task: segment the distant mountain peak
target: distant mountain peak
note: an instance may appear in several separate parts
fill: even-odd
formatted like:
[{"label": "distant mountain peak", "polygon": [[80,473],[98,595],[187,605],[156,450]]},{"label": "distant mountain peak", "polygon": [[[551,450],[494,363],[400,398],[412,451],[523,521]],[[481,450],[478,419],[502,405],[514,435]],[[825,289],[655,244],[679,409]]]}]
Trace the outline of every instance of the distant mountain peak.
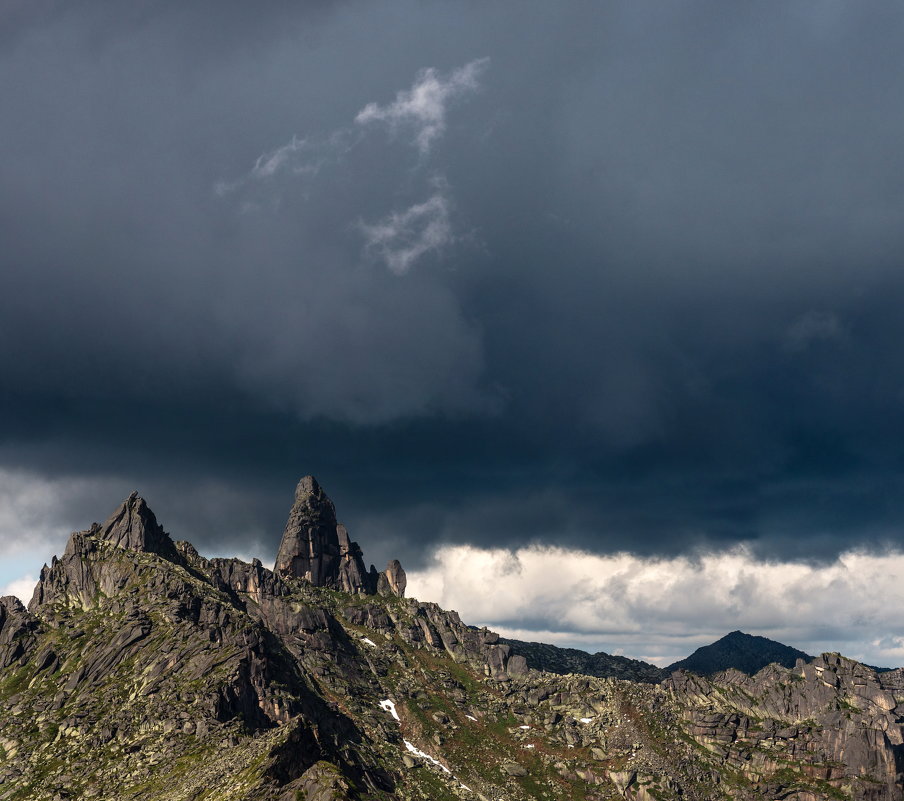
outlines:
[{"label": "distant mountain peak", "polygon": [[732,668],[751,675],[770,664],[776,663],[788,668],[794,667],[798,659],[809,661],[814,658],[802,651],[762,636],[748,634],[736,629],[709,645],[699,648],[690,656],[667,667],[666,671],[686,670],[703,675],[710,675]]}]

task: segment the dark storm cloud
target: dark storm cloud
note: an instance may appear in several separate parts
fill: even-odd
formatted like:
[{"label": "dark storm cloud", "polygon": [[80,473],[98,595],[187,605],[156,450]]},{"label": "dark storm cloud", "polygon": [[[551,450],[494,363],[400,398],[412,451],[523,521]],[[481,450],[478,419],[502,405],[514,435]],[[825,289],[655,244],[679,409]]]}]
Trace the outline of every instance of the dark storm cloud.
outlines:
[{"label": "dark storm cloud", "polygon": [[516,542],[543,539],[595,549],[654,553],[751,541],[760,552],[820,559],[857,543],[901,542],[904,378],[901,255],[904,251],[903,56],[904,13],[893,3],[531,4],[396,3],[390,7],[325,3],[248,4],[11,5],[0,40],[0,231],[0,357],[3,466],[35,477],[97,477],[94,519],[134,486],[147,495],[169,529],[212,551],[274,547],[297,475],[316,473],[375,562],[399,554],[416,561],[434,541]]}]

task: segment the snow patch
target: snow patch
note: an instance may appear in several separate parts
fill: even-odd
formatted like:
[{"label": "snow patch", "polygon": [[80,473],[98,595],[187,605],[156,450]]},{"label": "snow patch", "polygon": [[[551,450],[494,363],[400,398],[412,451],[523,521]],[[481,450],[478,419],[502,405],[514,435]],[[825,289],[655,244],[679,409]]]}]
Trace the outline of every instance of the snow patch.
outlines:
[{"label": "snow patch", "polygon": [[396,707],[394,702],[390,699],[386,699],[380,702],[380,708],[384,710],[389,712],[396,721],[401,721],[396,711]]},{"label": "snow patch", "polygon": [[419,749],[410,742],[406,740],[403,740],[407,750],[415,755],[428,760],[442,769],[446,773],[451,775],[451,771],[437,759]]}]

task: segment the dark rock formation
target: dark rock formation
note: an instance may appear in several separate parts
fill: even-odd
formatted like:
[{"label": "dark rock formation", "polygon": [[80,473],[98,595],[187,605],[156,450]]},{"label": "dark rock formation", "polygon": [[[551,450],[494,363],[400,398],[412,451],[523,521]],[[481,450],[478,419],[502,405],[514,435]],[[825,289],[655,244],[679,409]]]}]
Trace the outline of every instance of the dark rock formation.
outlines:
[{"label": "dark rock formation", "polygon": [[813,658],[802,651],[764,637],[751,635],[735,630],[712,644],[699,648],[690,656],[665,668],[667,674],[677,670],[687,670],[703,675],[711,675],[729,669],[734,669],[750,675],[773,663],[789,668],[793,667],[799,658],[807,662]]},{"label": "dark rock formation", "polygon": [[5,668],[11,665],[20,663],[27,659],[30,652],[34,650],[35,642],[35,632],[38,628],[36,619],[29,614],[18,598],[11,596],[5,596],[0,599],[0,668]]},{"label": "dark rock formation", "polygon": [[313,476],[305,476],[298,482],[293,503],[276,559],[275,572],[279,575],[304,579],[314,585],[351,593],[404,595],[406,581],[404,571],[396,560],[391,561],[386,572],[377,574],[375,570],[367,571],[359,545],[351,540],[345,527],[337,523],[334,505]]},{"label": "dark rock formation", "polygon": [[334,505],[313,476],[306,476],[298,482],[293,503],[276,559],[275,570],[277,574],[304,579],[314,585],[350,592],[372,593],[375,589],[365,568],[360,547],[349,539],[346,528],[337,524]]}]

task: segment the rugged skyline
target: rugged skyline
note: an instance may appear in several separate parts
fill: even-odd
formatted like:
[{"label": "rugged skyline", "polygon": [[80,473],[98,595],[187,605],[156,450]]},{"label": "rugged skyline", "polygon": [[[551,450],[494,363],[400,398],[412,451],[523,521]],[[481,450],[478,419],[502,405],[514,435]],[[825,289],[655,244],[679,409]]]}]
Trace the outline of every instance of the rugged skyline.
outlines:
[{"label": "rugged skyline", "polygon": [[[378,566],[397,556],[411,573],[411,589],[510,632],[668,662],[737,627],[814,652],[833,646],[875,664],[904,664],[904,628],[882,610],[897,605],[904,523],[901,455],[904,364],[900,358],[904,195],[902,10],[894,3],[625,4],[564,4],[399,2],[383,9],[352,1],[270,5],[162,3],[12,4],[0,25],[0,231],[0,588],[31,575],[78,529],[103,516],[134,488],[146,496],[167,529],[209,553],[273,558],[297,477],[313,472],[336,500],[351,534]],[[497,573],[505,602],[480,606],[461,567]],[[579,598],[562,617],[547,567],[552,552]]]}]

